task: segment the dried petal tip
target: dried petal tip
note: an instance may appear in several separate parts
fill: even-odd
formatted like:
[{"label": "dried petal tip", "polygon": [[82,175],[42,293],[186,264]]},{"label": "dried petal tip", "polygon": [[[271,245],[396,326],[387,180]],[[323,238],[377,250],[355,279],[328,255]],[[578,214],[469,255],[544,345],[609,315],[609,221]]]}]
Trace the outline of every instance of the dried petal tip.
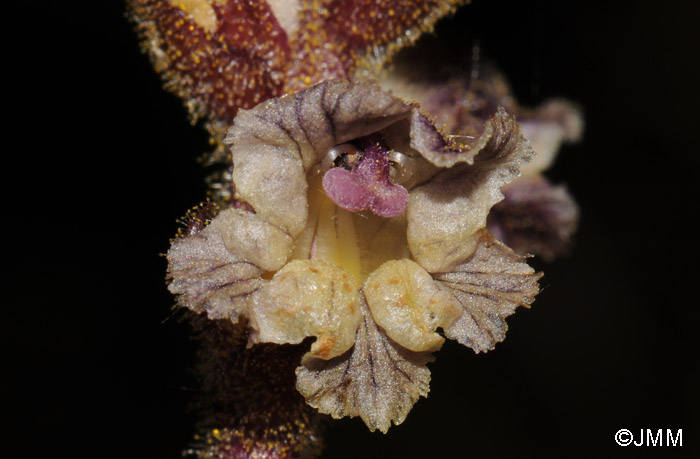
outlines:
[{"label": "dried petal tip", "polygon": [[336,167],[328,171],[323,178],[323,187],[328,197],[341,207],[350,211],[357,212],[369,209],[378,216],[389,218],[400,215],[405,211],[408,200],[408,192],[403,186],[392,183],[390,176],[391,168],[389,160],[390,151],[386,145],[374,135],[360,141],[365,146],[363,155],[359,161],[354,164],[344,167]]}]

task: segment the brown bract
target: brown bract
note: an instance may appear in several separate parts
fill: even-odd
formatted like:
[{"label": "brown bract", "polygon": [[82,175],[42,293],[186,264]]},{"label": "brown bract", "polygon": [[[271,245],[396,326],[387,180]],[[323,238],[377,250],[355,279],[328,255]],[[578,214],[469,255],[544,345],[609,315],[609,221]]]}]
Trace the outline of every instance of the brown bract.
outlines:
[{"label": "brown bract", "polygon": [[[529,305],[538,291],[537,274],[518,256],[485,231],[487,213],[502,197],[499,188],[515,178],[533,154],[514,117],[501,109],[480,129],[481,135],[458,144],[443,136],[419,110],[369,82],[355,84],[337,79],[263,103],[250,110],[240,110],[224,141],[231,147],[237,201],[247,207],[223,210],[204,230],[175,240],[168,254],[170,289],[185,307],[235,321],[243,315],[251,326],[250,343],[296,344],[311,336],[316,338],[297,372],[297,387],[311,405],[335,417],[361,416],[371,429],[386,431],[392,422],[401,423],[418,397],[427,394],[429,374],[425,365],[444,340],[438,330],[479,352],[489,350],[505,336],[505,320],[518,305]],[[371,136],[383,139],[394,162],[390,180],[409,192],[407,211],[387,219],[369,211],[351,213],[326,196],[321,182],[337,146]]]},{"label": "brown bract", "polygon": [[168,88],[184,99],[193,117],[206,117],[214,124],[210,129],[220,131],[232,121],[239,108],[250,108],[264,100],[332,78],[350,78],[358,69],[375,74],[397,50],[414,42],[423,32],[431,30],[436,20],[455,10],[464,0],[404,0],[389,2],[370,2],[359,0],[186,0],[129,0],[130,11],[142,37],[144,50],[149,54],[157,71],[162,73]]},{"label": "brown bract", "polygon": [[303,352],[300,346],[280,346],[273,344],[265,344],[246,349],[246,334],[243,323],[235,324],[228,320],[210,320],[205,315],[188,314],[194,337],[199,341],[197,372],[200,385],[195,395],[195,406],[201,416],[192,448],[182,453],[189,457],[204,459],[238,458],[253,459],[284,459],[317,457],[322,446],[320,416],[317,411],[307,405],[295,387],[295,369]]},{"label": "brown bract", "polygon": [[233,119],[238,107],[250,107],[264,100],[282,93],[284,84],[283,75],[291,52],[286,34],[266,2],[237,0],[130,0],[130,10],[142,36],[144,50],[148,52],[157,71],[162,73],[168,89],[184,99],[193,118],[205,116],[211,120],[227,123]]}]

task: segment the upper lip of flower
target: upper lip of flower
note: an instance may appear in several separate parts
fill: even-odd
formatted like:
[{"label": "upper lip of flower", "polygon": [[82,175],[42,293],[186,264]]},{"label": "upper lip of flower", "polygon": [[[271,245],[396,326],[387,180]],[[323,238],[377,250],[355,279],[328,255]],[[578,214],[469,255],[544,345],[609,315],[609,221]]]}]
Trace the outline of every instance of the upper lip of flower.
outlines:
[{"label": "upper lip of flower", "polygon": [[[501,198],[500,187],[517,176],[519,168],[533,156],[513,117],[501,110],[485,125],[482,135],[467,145],[451,146],[418,109],[384,92],[374,83],[351,84],[345,81],[328,81],[306,90],[266,102],[250,110],[240,112],[225,141],[231,146],[237,196],[255,210],[229,209],[221,213],[206,229],[181,241],[176,240],[169,253],[171,289],[187,307],[218,317],[244,315],[251,321],[251,342],[298,343],[310,335],[317,337],[304,361],[339,358],[355,344],[355,333],[364,321],[366,334],[416,353],[439,349],[444,339],[435,331],[441,327],[448,336],[484,351],[501,339],[502,318],[520,304],[529,304],[537,290],[537,275],[519,258],[484,233],[488,211]],[[328,166],[327,153],[341,145],[379,133],[387,146],[368,153],[371,164],[321,170]],[[340,192],[326,197],[328,173],[331,181],[351,178],[370,198],[358,204]],[[398,174],[401,185],[390,182],[387,153],[392,149],[404,153],[413,165],[409,178]],[[373,200],[380,194],[398,187],[407,195],[400,211]],[[487,295],[495,309],[483,317],[468,308],[475,295]],[[375,214],[393,218],[354,214],[341,207],[357,210],[368,206]],[[368,317],[380,327],[378,335],[367,328]],[[480,337],[485,326],[490,337]],[[373,180],[361,174],[378,174]]]}]

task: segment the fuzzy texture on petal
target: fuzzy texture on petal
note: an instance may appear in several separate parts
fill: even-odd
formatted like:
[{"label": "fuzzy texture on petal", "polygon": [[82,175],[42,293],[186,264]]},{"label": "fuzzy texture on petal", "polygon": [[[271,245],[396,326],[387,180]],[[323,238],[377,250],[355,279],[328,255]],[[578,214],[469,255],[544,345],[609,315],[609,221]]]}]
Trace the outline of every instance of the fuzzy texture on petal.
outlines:
[{"label": "fuzzy texture on petal", "polygon": [[429,161],[436,166],[444,168],[448,168],[460,163],[473,164],[475,156],[486,146],[490,139],[489,135],[483,135],[477,138],[462,144],[457,148],[454,146],[449,146],[443,137],[426,117],[422,116],[414,116],[411,120],[411,146],[418,151]]},{"label": "fuzzy texture on petal", "polygon": [[430,373],[426,364],[434,360],[431,354],[409,351],[391,340],[374,322],[370,313],[364,305],[362,323],[358,329],[354,348],[345,354],[329,361],[314,359],[297,368],[297,388],[311,406],[337,419],[347,416],[360,416],[372,432],[376,429],[386,433],[392,422],[397,425],[402,423],[419,397],[426,397],[429,391]]},{"label": "fuzzy texture on petal", "polygon": [[434,278],[443,290],[453,295],[463,309],[461,316],[455,323],[444,329],[445,335],[478,352],[485,352],[493,349],[497,343],[504,339],[507,329],[507,325],[504,319],[512,314],[518,306],[529,306],[539,291],[538,281],[543,274],[537,273],[524,261],[525,257],[519,255],[492,237],[486,230],[480,232],[476,251],[470,258],[455,268],[453,272],[436,274]]},{"label": "fuzzy texture on petal", "polygon": [[234,154],[242,152],[255,156],[264,145],[283,151],[286,156],[300,159],[306,172],[321,160],[328,150],[334,146],[378,131],[409,115],[412,107],[382,90],[375,81],[354,84],[343,80],[330,80],[305,90],[267,101],[249,110],[241,110],[225,140]]},{"label": "fuzzy texture on petal", "polygon": [[[303,228],[307,217],[306,174],[318,165],[332,147],[379,132],[386,134],[391,149],[400,148],[413,166],[411,177],[404,177],[399,185],[407,189],[432,177],[440,168],[461,162],[471,164],[474,160],[474,155],[480,152],[482,157],[495,153],[497,157],[500,151],[484,153],[489,148],[498,148],[504,134],[495,127],[488,125],[484,136],[471,145],[460,147],[448,143],[439,132],[419,110],[384,91],[374,82],[353,83],[334,79],[299,92],[265,102],[250,110],[241,110],[224,141],[230,147],[234,166],[232,179],[237,198],[251,206],[262,219],[295,237]],[[401,188],[386,186],[374,201],[377,212],[392,216],[402,209],[405,197]],[[502,123],[510,123],[510,118]]]},{"label": "fuzzy texture on petal", "polygon": [[352,84],[346,81],[329,81],[307,90],[261,104],[250,110],[241,110],[224,141],[230,145],[234,167],[233,176],[237,197],[249,204],[262,219],[296,237],[304,227],[307,217],[307,187],[306,174],[335,145],[376,132],[409,115],[412,108],[383,91],[374,83]]},{"label": "fuzzy texture on petal", "polygon": [[[512,96],[509,86],[501,74],[489,65],[480,65],[476,76],[470,69],[455,68],[450,66],[446,68],[442,60],[433,62],[433,65],[425,65],[425,55],[418,60],[406,54],[407,59],[399,59],[394,69],[383,82],[383,87],[390,89],[397,95],[418,102],[423,110],[435,116],[435,124],[443,127],[447,132],[464,138],[468,142],[474,142],[483,132],[484,123],[497,112],[499,107],[503,107],[508,113],[516,114],[520,120],[521,110]],[[429,60],[441,58],[439,56],[430,56]]]},{"label": "fuzzy texture on petal", "polygon": [[209,318],[214,319],[226,318],[236,322],[240,314],[246,314],[251,304],[251,294],[261,287],[265,281],[259,277],[264,273],[259,267],[241,257],[235,247],[228,248],[225,242],[230,212],[223,212],[202,230],[188,236],[176,238],[167,254],[169,289],[171,293],[178,295],[178,304],[195,312],[206,312]]},{"label": "fuzzy texture on petal", "polygon": [[288,234],[276,227],[264,221],[256,214],[240,209],[227,209],[219,214],[211,223],[221,232],[225,247],[231,252],[263,270],[272,271],[279,269],[285,264],[295,242]]},{"label": "fuzzy texture on petal", "polygon": [[252,317],[254,329],[251,335],[251,343],[264,342],[298,344],[311,335],[317,337],[305,359],[313,357],[324,359],[328,359],[338,356],[352,347],[357,329],[361,320],[361,314],[358,302],[358,287],[354,277],[341,269],[318,260],[293,260],[276,273],[272,280],[261,289],[256,297]]},{"label": "fuzzy texture on petal", "polygon": [[522,135],[514,116],[508,114],[501,108],[496,115],[489,120],[481,136],[489,141],[478,140],[477,145],[485,145],[475,157],[473,165],[459,165],[442,172],[423,185],[417,187],[411,192],[408,207],[408,240],[411,251],[416,261],[430,272],[448,272],[475,251],[479,237],[478,232],[486,226],[487,216],[492,206],[504,198],[499,189],[517,177],[522,166],[532,159],[534,153]]},{"label": "fuzzy texture on petal", "polygon": [[[384,87],[392,89],[394,93],[419,102],[422,109],[436,116],[436,124],[445,126],[446,130],[469,145],[477,141],[482,132],[483,123],[494,115],[501,106],[509,113],[516,115],[522,127],[523,136],[530,141],[532,148],[537,154],[533,161],[523,167],[521,171],[523,175],[539,173],[549,168],[556,156],[562,143],[579,142],[583,131],[584,122],[580,107],[576,104],[562,99],[549,100],[534,109],[519,106],[511,93],[511,89],[502,74],[490,65],[483,65],[469,77],[470,72],[445,68],[437,63],[426,71],[424,67],[409,58],[407,62],[398,62],[395,69],[383,83]],[[480,148],[473,146],[470,151],[474,153]],[[430,137],[420,136],[424,140]]]},{"label": "fuzzy texture on petal", "polygon": [[444,340],[436,331],[438,327],[444,328],[452,325],[462,312],[460,305],[449,293],[442,291],[427,271],[411,260],[390,260],[370,274],[363,289],[369,308],[376,323],[395,341],[410,350],[418,352],[439,350]]},{"label": "fuzzy texture on petal", "polygon": [[272,144],[262,143],[254,150],[244,151],[242,141],[238,148],[232,151],[235,166],[233,176],[237,197],[249,204],[260,218],[294,237],[302,230],[307,218],[307,205],[306,200],[307,182],[301,162],[296,158],[289,156],[285,150]]},{"label": "fuzzy texture on petal", "polygon": [[[395,70],[384,83],[396,93],[421,103],[421,108],[436,115],[437,124],[444,123],[445,129],[460,139],[465,139],[472,148],[460,155],[437,155],[439,157],[469,160],[468,154],[475,155],[479,147],[474,145],[481,133],[484,122],[502,106],[517,117],[523,134],[536,154],[533,160],[521,167],[521,177],[502,189],[505,200],[497,204],[489,214],[488,229],[499,239],[520,253],[532,253],[551,260],[567,252],[578,223],[576,203],[564,188],[532,182],[541,180],[539,174],[551,166],[562,144],[580,141],[584,126],[583,112],[577,104],[561,99],[548,100],[535,109],[519,106],[513,96],[506,80],[497,70],[489,65],[481,66],[467,78],[469,71],[459,73],[451,69],[441,68],[436,62],[435,71],[425,71],[410,59],[406,62],[398,62]],[[421,135],[420,139],[430,139],[429,135]]]}]

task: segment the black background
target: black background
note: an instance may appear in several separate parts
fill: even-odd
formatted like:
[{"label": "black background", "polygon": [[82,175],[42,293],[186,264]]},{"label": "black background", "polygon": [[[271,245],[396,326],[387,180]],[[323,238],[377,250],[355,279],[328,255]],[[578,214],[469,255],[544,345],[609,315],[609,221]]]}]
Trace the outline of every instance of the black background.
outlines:
[{"label": "black background", "polygon": [[[475,1],[439,26],[421,45],[438,47],[457,60],[469,59],[472,39],[479,38],[483,55],[499,63],[522,103],[536,104],[551,96],[563,96],[583,104],[587,124],[584,142],[565,148],[549,175],[555,182],[565,182],[583,209],[574,256],[550,264],[534,262],[545,273],[544,288],[531,310],[521,310],[510,320],[508,338],[491,353],[479,355],[450,341],[436,356],[429,399],[420,399],[403,425],[391,428],[388,435],[370,434],[359,419],[336,421],[328,431],[325,458],[384,457],[696,457],[700,440],[700,404],[697,349],[698,319],[697,215],[700,54],[698,2]],[[204,197],[203,171],[195,159],[209,147],[202,127],[190,125],[181,102],[163,90],[124,15],[123,2],[87,2],[26,2],[22,11],[6,13],[10,37],[5,42],[6,109],[12,120],[5,147],[3,226],[11,232],[5,238],[3,289],[9,288],[0,325],[5,356],[1,381],[6,457],[177,457],[189,441],[195,416],[186,408],[196,388],[188,371],[194,350],[186,329],[169,311],[173,301],[165,287],[163,254],[177,228],[175,220]],[[683,429],[683,448],[618,447],[613,436],[620,429]]]}]

